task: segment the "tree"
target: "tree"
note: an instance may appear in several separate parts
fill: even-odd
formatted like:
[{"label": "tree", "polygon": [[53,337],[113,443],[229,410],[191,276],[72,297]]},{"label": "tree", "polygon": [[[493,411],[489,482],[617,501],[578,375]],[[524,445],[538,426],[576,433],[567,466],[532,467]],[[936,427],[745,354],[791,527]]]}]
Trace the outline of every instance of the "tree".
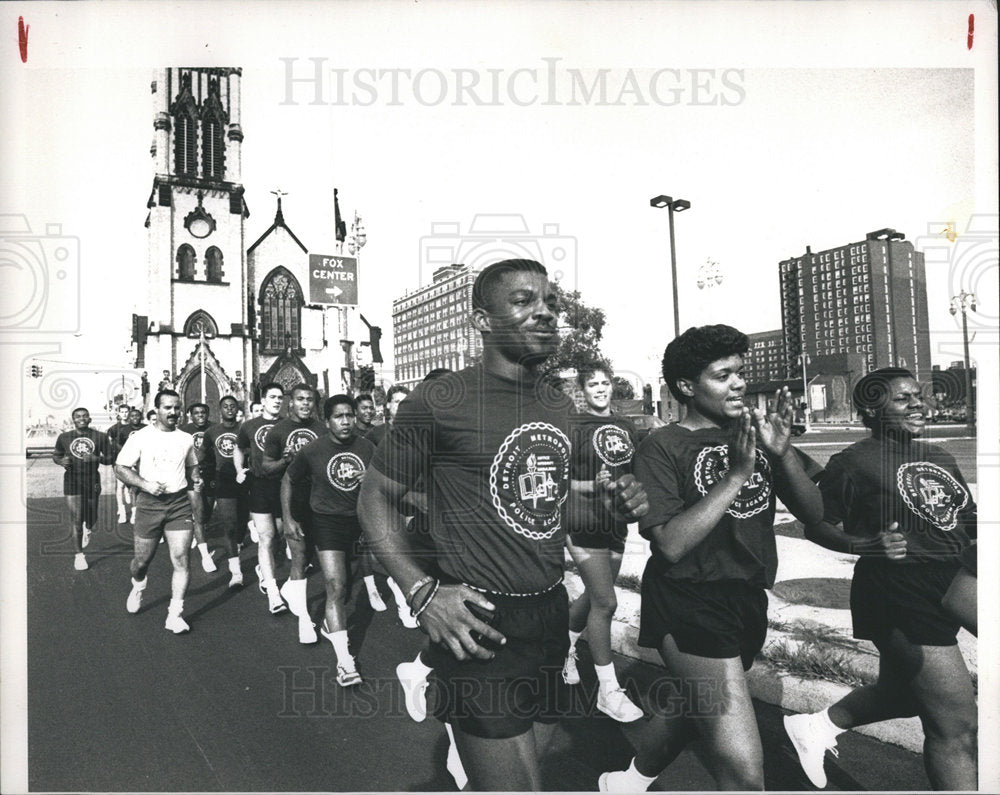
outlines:
[{"label": "tree", "polygon": [[558,372],[568,369],[579,370],[588,367],[605,366],[610,368],[611,362],[601,351],[599,345],[606,319],[603,309],[589,306],[582,301],[579,291],[567,291],[558,284],[554,283],[555,290],[559,301],[559,328],[563,330],[557,351],[541,366],[542,373],[549,381],[558,382]]},{"label": "tree", "polygon": [[634,389],[631,383],[623,377],[619,376],[613,376],[613,383],[612,400],[634,399],[635,395]]}]

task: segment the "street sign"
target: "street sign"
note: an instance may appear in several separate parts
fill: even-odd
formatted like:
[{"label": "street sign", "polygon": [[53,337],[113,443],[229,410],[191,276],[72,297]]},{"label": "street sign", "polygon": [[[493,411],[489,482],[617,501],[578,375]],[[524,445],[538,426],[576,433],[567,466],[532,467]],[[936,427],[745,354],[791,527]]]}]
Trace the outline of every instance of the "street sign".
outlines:
[{"label": "street sign", "polygon": [[356,306],[358,302],[358,271],[356,258],[331,255],[309,254],[309,303],[323,305]]}]

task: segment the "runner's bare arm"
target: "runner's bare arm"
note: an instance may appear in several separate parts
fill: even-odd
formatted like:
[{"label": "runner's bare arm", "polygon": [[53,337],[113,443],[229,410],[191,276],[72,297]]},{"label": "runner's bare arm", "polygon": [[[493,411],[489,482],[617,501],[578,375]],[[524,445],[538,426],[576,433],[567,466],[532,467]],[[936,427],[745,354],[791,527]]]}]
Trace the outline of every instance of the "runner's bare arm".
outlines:
[{"label": "runner's bare arm", "polygon": [[[406,520],[400,508],[407,487],[388,478],[376,469],[370,469],[363,482],[358,505],[358,514],[364,533],[376,556],[405,594],[426,574],[414,560],[405,536]],[[463,585],[440,585],[420,615],[420,624],[433,641],[445,644],[459,660],[475,657],[490,660],[494,653],[479,645],[470,633],[477,633],[497,643],[505,643],[505,637],[477,617],[468,609],[467,602],[474,604],[491,614],[495,608],[484,595]],[[419,606],[420,600],[431,586],[427,585],[416,593],[414,603]]]},{"label": "runner's bare arm", "polygon": [[282,479],[280,489],[280,497],[282,509],[282,514],[285,530],[294,540],[301,540],[305,537],[300,524],[292,515],[291,505],[293,485],[287,471]]},{"label": "runner's bare arm", "polygon": [[141,477],[136,469],[132,467],[121,465],[116,463],[114,467],[115,476],[126,485],[146,492],[157,496],[165,492],[162,484],[148,481]]},{"label": "runner's bare arm", "polygon": [[246,461],[243,448],[236,446],[233,451],[233,460],[236,473],[236,483],[243,483],[249,470],[245,465]]},{"label": "runner's bare arm", "polygon": [[805,524],[804,531],[805,537],[812,542],[831,550],[855,555],[885,557],[896,561],[905,557],[907,543],[904,535],[898,531],[898,522],[893,522],[883,531],[872,537],[862,538],[851,536],[839,526],[823,521]]}]

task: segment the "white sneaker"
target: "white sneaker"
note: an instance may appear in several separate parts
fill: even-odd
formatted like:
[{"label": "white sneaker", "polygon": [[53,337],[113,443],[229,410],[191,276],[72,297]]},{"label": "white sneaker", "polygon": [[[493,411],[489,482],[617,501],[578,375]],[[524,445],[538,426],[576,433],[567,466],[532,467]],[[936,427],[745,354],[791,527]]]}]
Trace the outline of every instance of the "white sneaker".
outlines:
[{"label": "white sneaker", "polygon": [[76,553],[74,563],[74,570],[81,571],[89,569],[89,565],[86,559],[84,554],[82,553]]},{"label": "white sneaker", "polygon": [[646,788],[641,788],[634,782],[629,780],[628,770],[621,770],[619,771],[611,771],[605,772],[600,775],[598,783],[599,791],[603,792],[618,793],[630,793],[638,791],[646,791]]},{"label": "white sneaker", "polygon": [[643,716],[644,712],[629,699],[623,688],[619,688],[606,692],[603,688],[599,688],[596,706],[602,712],[608,715],[618,722],[629,723],[639,719]]},{"label": "white sneaker", "polygon": [[91,538],[92,531],[85,526],[82,528],[81,545],[82,548],[88,548]]},{"label": "white sneaker", "polygon": [[414,721],[419,722],[425,720],[427,711],[426,692],[428,685],[427,679],[418,672],[419,666],[412,662],[403,662],[396,666],[396,675],[402,687],[404,694],[404,701],[408,714]]},{"label": "white sneaker", "polygon": [[259,543],[259,536],[254,523],[251,519],[248,523],[248,528],[251,540],[255,544]]},{"label": "white sneaker", "polygon": [[413,616],[408,607],[402,606],[397,608],[397,613],[400,620],[404,627],[410,629],[415,629],[419,627],[417,619]]},{"label": "white sneaker", "polygon": [[569,685],[575,685],[579,684],[581,680],[577,665],[577,653],[575,648],[570,650],[565,661],[562,671],[562,677],[565,683]]},{"label": "white sneaker", "polygon": [[824,756],[828,749],[835,757],[839,757],[836,738],[818,727],[813,714],[784,715],[783,721],[785,729],[798,755],[801,767],[812,784],[818,788],[824,788],[828,782],[824,769]]},{"label": "white sneaker", "polygon": [[258,587],[261,594],[266,596],[267,592],[264,585],[261,568],[259,564],[257,564],[254,570],[258,583]]},{"label": "white sneaker", "polygon": [[179,634],[190,631],[190,627],[180,614],[171,614],[169,612],[165,624],[165,628],[175,634]]},{"label": "white sneaker", "polygon": [[342,661],[338,661],[336,679],[337,683],[343,687],[359,685],[363,681],[357,669],[354,657],[349,655]]},{"label": "white sneaker", "polygon": [[201,557],[202,559],[202,566],[205,572],[210,573],[217,571],[217,566],[212,557],[211,553],[202,553]]},{"label": "white sneaker", "polygon": [[144,590],[146,585],[146,580],[137,585],[133,580],[133,586],[127,599],[126,608],[128,612],[133,614],[138,612],[141,607]]},{"label": "white sneaker", "polygon": [[231,572],[231,577],[228,588],[233,588],[242,587],[244,583],[244,580],[242,571]]},{"label": "white sneaker", "polygon": [[382,612],[386,611],[387,607],[379,592],[374,588],[368,590],[368,596],[370,604],[373,610],[377,612]]}]

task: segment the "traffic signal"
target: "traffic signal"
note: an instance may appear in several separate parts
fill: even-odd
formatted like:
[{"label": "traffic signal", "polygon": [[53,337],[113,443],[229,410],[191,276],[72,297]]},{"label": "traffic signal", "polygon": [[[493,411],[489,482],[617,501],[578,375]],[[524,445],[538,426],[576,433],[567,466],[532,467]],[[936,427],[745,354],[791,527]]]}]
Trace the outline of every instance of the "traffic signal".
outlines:
[{"label": "traffic signal", "polygon": [[370,326],[369,329],[370,344],[372,353],[372,359],[373,363],[383,363],[383,359],[381,354],[379,345],[382,334],[381,328],[377,326]]},{"label": "traffic signal", "polygon": [[41,366],[33,364],[30,369],[30,373],[32,378],[38,378],[42,376],[43,371]]}]

